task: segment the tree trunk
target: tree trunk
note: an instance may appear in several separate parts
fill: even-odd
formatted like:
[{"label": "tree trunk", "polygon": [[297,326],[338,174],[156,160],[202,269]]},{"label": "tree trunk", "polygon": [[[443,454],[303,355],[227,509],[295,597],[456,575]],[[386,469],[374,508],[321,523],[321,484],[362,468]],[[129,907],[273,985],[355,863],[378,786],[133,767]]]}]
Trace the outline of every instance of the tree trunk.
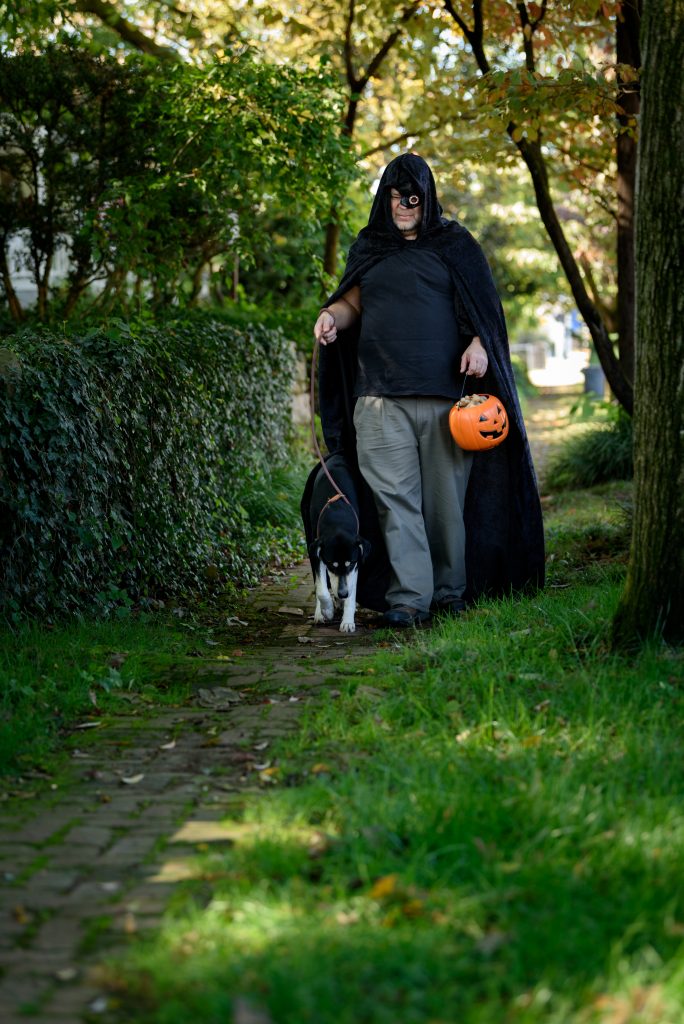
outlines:
[{"label": "tree trunk", "polygon": [[[540,144],[523,138],[515,143],[529,170],[533,183],[538,210],[549,237],[555,249],[578,308],[590,332],[598,357],[612,391],[620,404],[631,414],[633,403],[633,390],[616,356],[605,324],[597,307],[591,300],[577,262],[570,248],[555,209],[551,195],[546,167]],[[511,135],[515,126],[509,125],[508,130]]]},{"label": "tree trunk", "polygon": [[[546,161],[539,141],[530,141],[526,137],[516,138],[516,125],[512,122],[507,125],[507,131],[518,149],[530,173],[541,218],[566,276],[579,311],[589,330],[602,367],[612,391],[620,404],[631,414],[633,405],[633,387],[614,351],[607,327],[599,310],[591,298],[577,262],[569,246],[554,206],[549,184]],[[478,67],[483,77],[489,73],[490,67],[484,46],[483,0],[472,0],[471,8],[473,27],[469,26],[454,5],[453,0],[444,0],[445,7],[461,30],[470,45]],[[533,32],[529,31],[531,24],[525,2],[517,5],[523,31],[523,46],[528,72],[535,72],[535,61],[533,43]],[[546,3],[543,3],[535,25],[544,17]],[[624,0],[627,5],[641,0]]]},{"label": "tree trunk", "polygon": [[684,155],[681,144],[684,121],[684,4],[679,0],[644,0],[643,35],[644,63],[641,122],[637,178],[636,231],[636,282],[637,334],[634,431],[635,435],[635,501],[632,543],[626,586],[613,623],[615,644],[628,647],[654,633],[675,644],[684,641],[684,381],[684,257]]},{"label": "tree trunk", "polygon": [[[640,102],[637,81],[621,77],[617,102],[624,112],[618,115],[619,131],[616,150],[617,170],[617,277],[618,349],[621,369],[630,385],[634,380],[635,322],[634,214],[634,200],[637,152],[636,125]],[[616,39],[616,56],[618,64],[624,64],[638,72],[641,66],[639,39],[642,0],[624,0],[617,16]]]},{"label": "tree trunk", "polygon": [[[332,277],[337,275],[337,256],[340,233],[340,226],[337,220],[337,207],[332,207],[330,214],[330,220],[326,227],[324,262],[324,272]],[[351,140],[353,135],[358,107],[358,98],[351,98],[348,103],[346,114],[342,129],[342,134]]]},{"label": "tree trunk", "polygon": [[24,312],[13,285],[12,281],[4,241],[0,248],[0,275],[8,304],[10,314],[15,321],[19,322],[23,320],[24,316]]}]

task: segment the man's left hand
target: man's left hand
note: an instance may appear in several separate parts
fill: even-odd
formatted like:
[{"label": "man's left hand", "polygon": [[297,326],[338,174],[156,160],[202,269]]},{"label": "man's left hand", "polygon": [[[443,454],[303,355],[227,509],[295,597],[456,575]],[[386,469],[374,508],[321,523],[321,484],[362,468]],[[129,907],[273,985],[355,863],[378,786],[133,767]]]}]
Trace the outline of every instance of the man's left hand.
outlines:
[{"label": "man's left hand", "polygon": [[470,344],[463,353],[460,366],[460,372],[480,378],[485,374],[488,366],[488,357],[484,348],[481,343],[480,338],[476,336],[472,340]]}]

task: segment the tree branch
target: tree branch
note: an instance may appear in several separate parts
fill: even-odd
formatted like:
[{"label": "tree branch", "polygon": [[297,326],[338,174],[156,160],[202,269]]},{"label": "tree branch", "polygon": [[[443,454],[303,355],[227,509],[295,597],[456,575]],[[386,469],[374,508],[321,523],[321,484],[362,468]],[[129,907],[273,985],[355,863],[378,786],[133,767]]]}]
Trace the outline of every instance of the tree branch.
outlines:
[{"label": "tree branch", "polygon": [[460,28],[464,35],[469,40],[474,31],[469,28],[467,24],[455,9],[452,0],[444,0],[444,6],[447,11]]},{"label": "tree branch", "polygon": [[535,61],[533,43],[534,26],[530,21],[526,5],[524,1],[516,4],[520,20],[523,38],[523,46],[525,57],[526,69],[531,73],[535,71]]},{"label": "tree branch", "polygon": [[93,15],[101,20],[104,24],[115,32],[127,43],[139,50],[161,59],[179,59],[179,55],[171,48],[158,44],[120,14],[114,3],[104,0],[75,0],[75,9],[80,13]]},{"label": "tree branch", "polygon": [[414,0],[402,13],[400,20],[401,25],[390,34],[372,59],[367,67],[365,72],[359,82],[359,92],[366,86],[371,77],[376,73],[385,57],[401,34],[404,26],[416,12],[420,4],[420,0]]},{"label": "tree branch", "polygon": [[345,27],[344,48],[344,59],[348,85],[352,93],[360,92],[359,83],[354,70],[353,61],[352,31],[355,14],[355,0],[349,0],[348,13]]},{"label": "tree branch", "polygon": [[460,28],[471,47],[479,69],[483,75],[489,73],[490,67],[484,48],[483,41],[484,36],[483,23],[482,0],[473,0],[472,7],[474,28],[470,29],[467,24],[454,8],[452,0],[444,0],[445,8]]},{"label": "tree branch", "polygon": [[[394,137],[368,149],[363,152],[359,159],[364,160],[377,152],[381,152],[410,138],[419,139],[425,135],[427,131],[405,131]],[[430,125],[429,132],[436,130],[440,125]]]}]

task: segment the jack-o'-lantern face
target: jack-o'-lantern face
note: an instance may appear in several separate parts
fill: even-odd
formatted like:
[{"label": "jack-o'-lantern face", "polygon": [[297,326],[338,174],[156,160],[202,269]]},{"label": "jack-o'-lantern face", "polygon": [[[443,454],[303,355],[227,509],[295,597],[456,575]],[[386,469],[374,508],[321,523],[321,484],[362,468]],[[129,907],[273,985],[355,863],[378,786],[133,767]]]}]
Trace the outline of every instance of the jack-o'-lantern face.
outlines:
[{"label": "jack-o'-lantern face", "polygon": [[493,395],[473,395],[463,398],[452,407],[449,417],[450,430],[457,444],[464,450],[485,450],[495,447],[505,439],[509,430],[508,416],[502,402]]}]

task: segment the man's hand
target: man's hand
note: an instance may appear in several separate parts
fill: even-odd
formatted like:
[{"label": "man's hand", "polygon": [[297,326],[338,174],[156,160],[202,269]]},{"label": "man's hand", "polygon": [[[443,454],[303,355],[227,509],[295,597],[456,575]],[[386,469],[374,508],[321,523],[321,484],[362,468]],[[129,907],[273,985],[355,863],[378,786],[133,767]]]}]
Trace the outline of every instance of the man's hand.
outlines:
[{"label": "man's hand", "polygon": [[460,372],[475,376],[479,378],[485,374],[488,366],[488,357],[484,348],[481,343],[480,338],[476,336],[472,340],[470,344],[463,353],[460,366]]},{"label": "man's hand", "polygon": [[314,327],[314,336],[322,345],[326,345],[335,341],[337,337],[337,328],[335,318],[328,310],[324,310],[319,315]]},{"label": "man's hand", "polygon": [[344,331],[353,325],[361,315],[361,296],[360,289],[357,284],[347,291],[342,297],[320,312],[314,327],[314,336],[323,346],[336,341],[339,331]]}]

